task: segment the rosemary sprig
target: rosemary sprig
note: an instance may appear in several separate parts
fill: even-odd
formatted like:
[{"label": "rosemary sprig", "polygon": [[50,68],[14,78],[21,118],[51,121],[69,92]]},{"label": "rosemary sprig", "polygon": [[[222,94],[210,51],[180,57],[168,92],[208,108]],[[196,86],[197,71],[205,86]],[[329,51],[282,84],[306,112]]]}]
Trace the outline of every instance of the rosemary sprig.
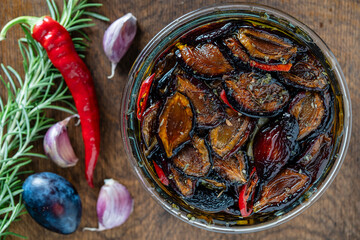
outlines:
[{"label": "rosemary sprig", "polygon": [[[0,209],[0,240],[9,235],[22,236],[8,231],[9,225],[25,212],[21,198],[22,188],[22,182],[19,177],[27,172],[21,171],[22,167],[31,162],[31,157],[47,158],[43,154],[39,154],[32,151],[34,141],[43,137],[44,130],[50,127],[53,121],[45,116],[46,109],[54,109],[72,114],[76,111],[61,75],[48,58],[45,50],[31,36],[29,26],[21,25],[26,37],[18,40],[20,51],[22,55],[25,74],[24,79],[10,66],[0,65],[8,81],[1,76],[0,77],[7,91],[6,103],[0,98]],[[54,0],[46,0],[52,18],[58,21],[70,32],[77,32],[83,37],[74,37],[73,40],[77,51],[84,51],[87,46],[85,41],[89,39],[82,29],[93,26],[92,19],[83,16],[88,16],[107,21],[108,19],[98,14],[86,11],[90,7],[98,7],[102,4],[92,3],[87,3],[87,0],[74,0],[64,1],[63,13],[59,12]],[[59,106],[59,102],[66,103]]]}]

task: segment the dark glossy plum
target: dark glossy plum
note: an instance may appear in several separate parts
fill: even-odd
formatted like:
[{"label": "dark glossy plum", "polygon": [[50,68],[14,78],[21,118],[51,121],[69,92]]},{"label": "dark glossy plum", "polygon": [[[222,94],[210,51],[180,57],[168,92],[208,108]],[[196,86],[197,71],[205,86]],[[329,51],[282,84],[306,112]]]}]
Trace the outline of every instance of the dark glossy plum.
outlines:
[{"label": "dark glossy plum", "polygon": [[195,38],[196,43],[197,42],[200,42],[205,41],[203,42],[208,42],[211,40],[213,40],[222,37],[226,35],[233,30],[236,26],[234,23],[230,22],[228,23],[227,23],[221,27],[216,29],[211,30],[200,35]]},{"label": "dark glossy plum", "polygon": [[80,222],[82,211],[82,207],[80,198],[76,190],[71,183],[62,177],[56,174],[48,172],[44,172],[40,173],[37,173],[30,176],[26,179],[23,185],[23,198],[27,210],[33,219],[42,226],[52,231],[63,234],[69,234],[75,232]]},{"label": "dark glossy plum", "polygon": [[223,179],[220,177],[215,178],[212,176],[217,176],[214,174],[211,176],[206,177],[208,178],[200,178],[199,181],[199,185],[200,185],[210,190],[215,191],[225,191],[227,190],[227,186]]},{"label": "dark glossy plum", "polygon": [[253,130],[255,121],[249,117],[243,115],[229,108],[226,109],[226,120],[221,124],[215,128],[211,130],[209,136],[212,149],[218,156],[225,159],[233,154],[242,146],[243,146],[248,139],[251,132]]},{"label": "dark glossy plum", "polygon": [[257,117],[265,116],[272,117],[280,113],[290,99],[290,95],[286,88],[269,74],[263,74],[252,72],[244,73],[237,76],[224,76],[224,87],[227,99],[234,109],[246,115]]},{"label": "dark glossy plum", "polygon": [[247,28],[240,28],[238,35],[238,38],[241,43],[247,50],[250,56],[254,58],[259,58],[265,60],[266,63],[270,60],[281,61],[279,60],[287,61],[296,54],[297,48],[291,44],[289,40],[286,40],[276,35],[267,32],[263,30],[259,30],[254,28],[245,27]]},{"label": "dark glossy plum", "polygon": [[195,207],[208,212],[218,212],[224,210],[235,203],[232,197],[225,192],[220,191],[222,192],[209,191],[208,189],[204,189],[198,188],[195,193],[191,198],[187,199],[186,198],[186,202]]},{"label": "dark glossy plum", "polygon": [[200,75],[208,77],[218,77],[224,74],[228,74],[234,70],[230,63],[228,61],[223,55],[220,50],[217,46],[213,44],[207,43],[208,44],[198,45],[195,47],[188,45],[177,44],[178,49],[179,49],[176,53],[177,57],[182,60],[182,62],[186,69],[191,70],[192,74]]},{"label": "dark glossy plum", "polygon": [[160,102],[157,102],[157,103],[150,106],[144,113],[144,115],[141,121],[141,129],[142,137],[144,141],[146,148],[149,149],[153,144],[153,143],[157,144],[156,137],[156,127],[157,117],[156,119],[160,106]]},{"label": "dark glossy plum", "polygon": [[329,162],[330,158],[330,154],[333,146],[332,139],[329,135],[325,134],[321,134],[310,141],[305,143],[306,148],[299,157],[296,167],[305,170],[312,179],[313,182],[317,180],[321,175]]},{"label": "dark glossy plum", "polygon": [[172,166],[170,164],[169,168],[169,172],[170,172],[169,178],[173,187],[173,189],[179,193],[186,198],[187,197],[189,197],[193,195],[195,190],[196,180],[194,180],[185,175],[178,170]]},{"label": "dark glossy plum", "polygon": [[182,94],[176,91],[172,96],[168,97],[165,103],[161,112],[158,120],[159,124],[158,131],[158,135],[166,154],[168,158],[172,157],[174,153],[181,146],[186,142],[191,140],[191,132],[193,128],[193,112],[189,100]]},{"label": "dark glossy plum", "polygon": [[289,113],[297,119],[299,126],[300,131],[297,140],[301,140],[317,129],[321,124],[326,114],[326,109],[324,104],[323,99],[319,93],[313,92],[301,92],[295,96],[291,103],[289,107]]},{"label": "dark glossy plum", "polygon": [[232,56],[239,61],[241,61],[247,63],[251,60],[250,59],[248,55],[244,49],[243,48],[243,47],[237,39],[238,38],[232,37],[230,37],[224,40],[224,44],[228,47],[231,52]]},{"label": "dark glossy plum", "polygon": [[197,137],[199,136],[194,136],[189,144],[188,144],[173,157],[172,160],[175,167],[176,167],[186,174],[192,176],[198,177],[202,177],[206,175],[209,171],[211,166],[211,159],[208,148],[205,143],[204,139]]},{"label": "dark glossy plum", "polygon": [[216,172],[225,179],[233,183],[238,183],[242,184],[246,182],[246,177],[247,179],[246,172],[247,160],[244,152],[241,151],[228,158],[224,159],[223,159],[216,157],[214,159],[214,167],[213,167]]},{"label": "dark glossy plum", "polygon": [[215,127],[225,120],[225,113],[220,101],[217,97],[206,84],[199,80],[195,78],[191,77],[189,78],[185,75],[180,75],[180,74],[176,76],[177,90],[187,96],[190,100],[194,108],[195,113],[196,117],[196,121],[197,127],[204,128],[210,128]]},{"label": "dark glossy plum", "polygon": [[303,173],[298,172],[292,169],[285,169],[279,173],[276,177],[264,186],[262,191],[260,200],[254,205],[254,212],[270,212],[276,210],[280,207],[284,207],[287,206],[297,199],[304,191],[310,183],[310,178]]},{"label": "dark glossy plum", "polygon": [[297,62],[291,69],[289,72],[280,73],[285,84],[306,90],[317,91],[323,91],[327,89],[329,85],[328,82],[328,78],[324,68],[320,63],[314,56],[310,55],[306,55],[302,60]]},{"label": "dark glossy plum", "polygon": [[286,112],[281,118],[274,121],[270,121],[261,128],[254,138],[253,148],[254,162],[258,176],[265,182],[270,180],[277,175],[283,166],[290,160],[291,152],[295,145],[295,142],[299,133],[299,127],[295,118]]}]

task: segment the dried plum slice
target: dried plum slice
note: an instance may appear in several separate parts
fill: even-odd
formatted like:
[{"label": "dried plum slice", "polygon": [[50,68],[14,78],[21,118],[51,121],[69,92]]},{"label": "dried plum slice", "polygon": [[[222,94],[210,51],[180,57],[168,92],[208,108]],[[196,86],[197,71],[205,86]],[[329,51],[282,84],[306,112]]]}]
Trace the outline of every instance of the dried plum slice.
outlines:
[{"label": "dried plum slice", "polygon": [[179,168],[181,170],[186,174],[192,176],[198,177],[202,177],[206,175],[209,171],[211,166],[211,158],[207,147],[204,139],[194,136],[190,144],[188,144],[174,156],[172,160],[175,167]]},{"label": "dried plum slice", "polygon": [[315,92],[302,92],[295,96],[291,103],[289,107],[289,113],[297,119],[299,126],[300,131],[297,140],[301,140],[303,139],[319,127],[324,119],[326,111],[325,105],[322,98],[320,94]]},{"label": "dried plum slice", "polygon": [[228,22],[230,23],[227,23],[221,27],[213,29],[204,33],[200,35],[195,38],[195,42],[207,42],[210,40],[216,39],[222,37],[226,35],[233,30],[234,30],[235,26],[236,25],[232,22]]},{"label": "dried plum slice", "polygon": [[321,134],[305,144],[306,148],[297,161],[297,165],[300,169],[304,169],[311,177],[313,182],[317,180],[320,177],[328,163],[330,158],[330,154],[332,150],[332,139],[329,135],[325,134]]},{"label": "dried plum slice", "polygon": [[171,51],[170,51],[158,58],[157,62],[154,68],[155,70],[156,79],[160,79],[165,74],[171,70],[176,64],[176,58],[174,52],[175,52],[173,48]]},{"label": "dried plum slice", "polygon": [[221,75],[230,73],[233,69],[233,68],[220,51],[218,47],[212,44],[208,43],[207,44],[199,45],[195,47],[187,45],[177,44],[179,51],[176,52],[178,58],[182,59],[186,66],[192,69],[193,73],[202,75],[210,77],[221,76]]},{"label": "dried plum slice", "polygon": [[241,151],[226,159],[222,159],[215,157],[214,158],[214,167],[213,167],[216,172],[225,179],[233,183],[238,183],[242,184],[246,182],[246,161],[246,157],[244,152]]},{"label": "dried plum slice", "polygon": [[324,68],[318,60],[313,56],[309,56],[293,65],[289,72],[285,72],[281,73],[282,79],[285,84],[306,90],[315,91],[323,91],[327,89],[329,84],[328,83],[328,78]]},{"label": "dried plum slice", "polygon": [[173,186],[174,185],[176,186],[172,188],[177,191],[182,195],[185,197],[189,197],[193,195],[195,191],[196,181],[186,176],[181,173],[175,168],[172,166],[170,166],[170,174],[169,178],[171,181]]},{"label": "dried plum slice", "polygon": [[146,148],[149,149],[152,144],[156,141],[156,128],[157,114],[160,107],[160,103],[158,102],[154,104],[147,109],[144,113],[143,117],[141,121],[141,132]]},{"label": "dried plum slice", "polygon": [[234,203],[233,197],[228,194],[227,193],[222,191],[220,192],[211,191],[207,189],[198,188],[195,193],[191,198],[185,199],[186,202],[190,205],[207,212],[220,212],[233,205]]},{"label": "dried plum slice", "polygon": [[246,63],[248,63],[250,59],[249,58],[248,54],[244,51],[242,46],[238,40],[234,37],[229,37],[224,40],[225,45],[229,48],[232,54],[235,58],[240,60]]},{"label": "dried plum slice", "polygon": [[167,72],[160,78],[156,81],[156,85],[153,90],[158,96],[159,97],[163,97],[169,95],[169,93],[173,92],[176,86],[175,86],[174,76],[174,72],[178,69],[178,65],[176,64],[175,64],[172,69],[171,69]]},{"label": "dried plum slice", "polygon": [[310,178],[306,175],[298,172],[292,169],[286,169],[282,171],[273,179],[263,187],[260,200],[254,205],[254,211],[257,212],[262,212],[262,213],[275,211],[290,204],[296,200],[304,191],[310,183]]},{"label": "dried plum slice", "polygon": [[189,79],[183,75],[177,75],[177,90],[187,96],[190,100],[193,106],[196,113],[196,122],[198,127],[203,128],[207,128],[214,127],[218,125],[224,121],[224,117],[225,113],[220,101],[217,97],[203,82],[198,80],[194,78]]},{"label": "dried plum slice", "polygon": [[281,169],[288,161],[291,155],[291,151],[293,148],[299,132],[299,127],[295,118],[291,115],[285,112],[282,117],[274,121],[270,121],[261,128],[254,138],[253,147],[254,162],[258,176],[264,181],[268,181],[277,175]]},{"label": "dried plum slice", "polygon": [[225,110],[227,114],[225,122],[224,122],[215,128],[210,131],[210,142],[212,149],[216,154],[222,158],[226,158],[230,156],[236,152],[247,140],[254,126],[254,120],[249,117],[243,115],[236,112],[229,108]]},{"label": "dried plum slice", "polygon": [[285,106],[288,102],[290,98],[289,92],[269,74],[261,75],[261,74],[250,72],[252,73],[244,73],[234,77],[224,76],[224,86],[227,98],[234,109],[247,115],[254,116],[266,116],[271,117],[277,115]]},{"label": "dried plum slice", "polygon": [[215,191],[225,191],[227,190],[227,186],[226,183],[223,182],[215,179],[205,178],[200,178],[199,180],[199,184],[200,184],[204,187],[210,190]]},{"label": "dried plum slice", "polygon": [[168,97],[160,114],[159,118],[159,122],[158,135],[166,154],[168,158],[172,157],[175,149],[182,145],[191,139],[191,134],[193,127],[193,114],[191,106],[189,100],[182,94],[176,91],[172,96]]},{"label": "dried plum slice", "polygon": [[249,53],[251,57],[263,59],[267,62],[270,60],[275,60],[277,61],[282,60],[287,61],[296,54],[297,48],[291,44],[289,40],[280,38],[277,35],[271,34],[265,31],[252,28],[240,28],[239,32],[237,36],[242,45],[246,48]]}]

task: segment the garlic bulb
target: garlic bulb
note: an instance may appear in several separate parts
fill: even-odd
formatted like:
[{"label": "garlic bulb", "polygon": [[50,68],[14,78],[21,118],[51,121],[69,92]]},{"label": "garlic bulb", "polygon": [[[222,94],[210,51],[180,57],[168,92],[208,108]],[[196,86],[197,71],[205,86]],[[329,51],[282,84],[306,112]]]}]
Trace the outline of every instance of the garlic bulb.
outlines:
[{"label": "garlic bulb", "polygon": [[75,154],[70,141],[67,130],[67,124],[72,118],[79,117],[78,115],[73,115],[55,124],[49,128],[45,135],[43,143],[45,153],[51,160],[59,166],[64,168],[74,166],[78,162],[78,158]]},{"label": "garlic bulb", "polygon": [[128,218],[133,210],[133,200],[129,192],[126,187],[121,184],[117,181],[112,179],[105,179],[105,185],[102,186],[98,197],[97,204],[98,228],[85,228],[82,230],[97,231],[101,231],[119,226],[123,224]]},{"label": "garlic bulb", "polygon": [[117,64],[125,54],[129,48],[136,34],[137,28],[136,21],[138,20],[130,13],[128,13],[111,24],[104,34],[103,40],[103,44],[104,52],[111,62],[112,66],[111,75],[107,78],[113,78]]}]

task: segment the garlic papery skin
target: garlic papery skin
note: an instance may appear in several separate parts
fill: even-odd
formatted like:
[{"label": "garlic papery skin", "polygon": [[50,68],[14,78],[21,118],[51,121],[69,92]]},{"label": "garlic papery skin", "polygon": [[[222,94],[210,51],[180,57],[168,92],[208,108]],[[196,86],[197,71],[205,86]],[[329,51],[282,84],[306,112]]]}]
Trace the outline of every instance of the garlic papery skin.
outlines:
[{"label": "garlic papery skin", "polygon": [[127,13],[127,14],[113,22],[105,32],[103,39],[103,44],[104,52],[111,62],[111,74],[108,78],[110,79],[114,76],[116,67],[118,63],[125,54],[129,48],[136,34],[137,28],[137,20],[131,13]]},{"label": "garlic papery skin", "polygon": [[129,217],[133,210],[133,199],[130,194],[126,187],[115,180],[111,179],[104,180],[105,184],[101,187],[97,202],[98,228],[85,228],[82,230],[97,231],[101,231],[117,227],[123,224]]},{"label": "garlic papery skin", "polygon": [[49,128],[45,135],[43,143],[44,150],[46,154],[54,163],[63,168],[75,166],[78,161],[79,160],[75,154],[69,138],[67,130],[67,126],[69,122],[72,118],[79,117],[78,115],[73,115],[55,124]]}]

